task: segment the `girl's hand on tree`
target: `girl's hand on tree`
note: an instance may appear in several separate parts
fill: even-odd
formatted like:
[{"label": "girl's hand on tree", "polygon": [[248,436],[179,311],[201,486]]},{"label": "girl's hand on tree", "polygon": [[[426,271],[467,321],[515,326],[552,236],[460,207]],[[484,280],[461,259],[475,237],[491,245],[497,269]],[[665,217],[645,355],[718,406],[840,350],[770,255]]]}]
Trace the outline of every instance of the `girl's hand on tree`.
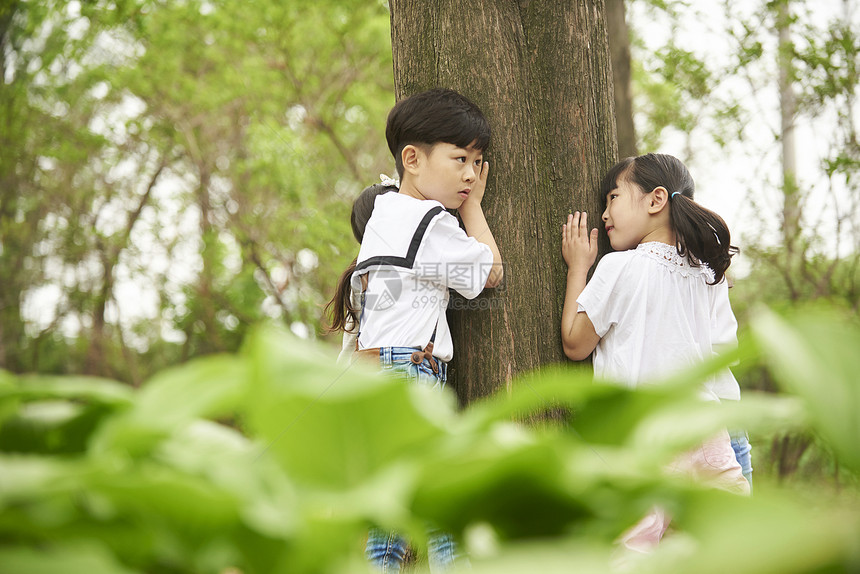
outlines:
[{"label": "girl's hand on tree", "polygon": [[489,170],[489,163],[485,161],[481,164],[481,169],[476,180],[475,181],[467,198],[460,207],[461,211],[464,207],[468,210],[472,205],[476,205],[480,206],[485,191]]},{"label": "girl's hand on tree", "polygon": [[597,254],[597,246],[598,230],[595,228],[588,232],[587,219],[587,212],[577,212],[569,215],[567,221],[562,227],[562,253],[570,271],[588,271],[595,262]]}]

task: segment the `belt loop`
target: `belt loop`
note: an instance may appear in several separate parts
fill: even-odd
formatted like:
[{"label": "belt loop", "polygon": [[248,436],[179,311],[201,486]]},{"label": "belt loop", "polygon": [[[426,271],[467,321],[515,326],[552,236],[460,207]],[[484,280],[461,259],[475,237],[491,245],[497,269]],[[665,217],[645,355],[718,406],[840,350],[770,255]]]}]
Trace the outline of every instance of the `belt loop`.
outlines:
[{"label": "belt loop", "polygon": [[382,347],[381,350],[381,355],[380,359],[383,366],[390,366],[392,363],[392,347]]}]

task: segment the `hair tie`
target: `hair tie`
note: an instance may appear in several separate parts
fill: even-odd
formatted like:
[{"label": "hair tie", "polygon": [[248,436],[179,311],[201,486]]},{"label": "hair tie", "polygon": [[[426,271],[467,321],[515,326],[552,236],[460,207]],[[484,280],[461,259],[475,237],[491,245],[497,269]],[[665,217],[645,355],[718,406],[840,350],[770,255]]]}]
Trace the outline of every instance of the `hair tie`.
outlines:
[{"label": "hair tie", "polygon": [[673,192],[670,197],[670,199],[675,197],[677,195],[681,193],[682,192]]},{"label": "hair tie", "polygon": [[380,179],[383,186],[390,187],[394,187],[399,189],[400,185],[399,179],[392,178],[385,174],[380,174]]}]

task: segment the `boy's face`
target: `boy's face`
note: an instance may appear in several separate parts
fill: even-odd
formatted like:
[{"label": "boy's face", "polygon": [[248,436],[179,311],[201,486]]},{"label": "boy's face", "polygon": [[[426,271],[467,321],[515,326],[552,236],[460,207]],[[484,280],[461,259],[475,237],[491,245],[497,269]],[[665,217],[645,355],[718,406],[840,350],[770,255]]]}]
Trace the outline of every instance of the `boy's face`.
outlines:
[{"label": "boy's face", "polygon": [[479,176],[483,161],[483,152],[471,147],[463,148],[447,143],[436,143],[427,151],[423,148],[417,148],[417,160],[413,168],[409,171],[414,188],[425,198],[436,200],[449,209],[458,209],[468,197]]}]

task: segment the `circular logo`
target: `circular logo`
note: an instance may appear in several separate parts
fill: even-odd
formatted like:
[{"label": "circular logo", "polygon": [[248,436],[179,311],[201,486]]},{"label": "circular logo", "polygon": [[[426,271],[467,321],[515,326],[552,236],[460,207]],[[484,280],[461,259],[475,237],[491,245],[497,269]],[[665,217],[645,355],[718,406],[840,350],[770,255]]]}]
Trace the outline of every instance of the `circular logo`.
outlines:
[{"label": "circular logo", "polygon": [[366,309],[377,311],[384,311],[393,307],[400,296],[402,291],[402,283],[399,277],[381,278],[383,288],[381,292],[367,292],[365,298],[364,304]]}]

